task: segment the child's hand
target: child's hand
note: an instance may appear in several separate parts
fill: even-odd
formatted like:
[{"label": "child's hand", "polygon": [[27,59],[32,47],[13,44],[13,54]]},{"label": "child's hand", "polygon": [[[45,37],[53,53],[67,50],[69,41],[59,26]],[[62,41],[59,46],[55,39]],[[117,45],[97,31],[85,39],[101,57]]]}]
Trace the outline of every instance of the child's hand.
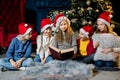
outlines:
[{"label": "child's hand", "polygon": [[77,58],[77,54],[75,52],[72,58],[73,59]]},{"label": "child's hand", "polygon": [[16,61],[17,68],[20,68],[22,63],[25,59],[25,57],[22,58]]},{"label": "child's hand", "polygon": [[112,54],[116,59],[118,57],[118,53],[112,53]]},{"label": "child's hand", "polygon": [[52,54],[49,49],[47,51],[50,56]]},{"label": "child's hand", "polygon": [[45,61],[43,60],[40,62],[43,64],[45,64]]},{"label": "child's hand", "polygon": [[44,64],[45,64],[45,59],[41,59],[41,63]]},{"label": "child's hand", "polygon": [[11,65],[15,68],[17,68],[17,63],[11,59],[10,61]]},{"label": "child's hand", "polygon": [[94,46],[93,44],[94,48],[97,48],[99,46],[99,42],[94,42]]},{"label": "child's hand", "polygon": [[18,68],[16,62],[12,62],[11,65],[15,68],[17,69]]},{"label": "child's hand", "polygon": [[21,66],[22,61],[21,60],[17,60],[19,61],[16,61],[17,67],[18,68],[22,67]]},{"label": "child's hand", "polygon": [[112,52],[112,48],[103,48],[101,52],[106,54]]}]

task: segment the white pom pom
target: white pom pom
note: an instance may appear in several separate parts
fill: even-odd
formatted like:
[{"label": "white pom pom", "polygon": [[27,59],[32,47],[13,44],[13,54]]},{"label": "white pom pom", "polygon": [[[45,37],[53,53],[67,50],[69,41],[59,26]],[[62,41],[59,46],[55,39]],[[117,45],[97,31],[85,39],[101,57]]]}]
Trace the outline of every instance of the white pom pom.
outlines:
[{"label": "white pom pom", "polygon": [[110,18],[114,17],[112,16],[114,15],[109,15]]},{"label": "white pom pom", "polygon": [[27,25],[29,24],[24,24],[25,27],[29,26]]}]

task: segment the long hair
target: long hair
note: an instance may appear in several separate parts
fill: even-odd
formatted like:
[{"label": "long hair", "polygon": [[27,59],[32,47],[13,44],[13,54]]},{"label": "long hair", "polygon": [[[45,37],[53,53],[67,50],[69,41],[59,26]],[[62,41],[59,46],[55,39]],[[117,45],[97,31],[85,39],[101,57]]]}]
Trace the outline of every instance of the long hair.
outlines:
[{"label": "long hair", "polygon": [[64,37],[62,36],[65,36],[67,44],[68,43],[72,42],[71,41],[72,35],[73,35],[73,31],[71,27],[68,23],[66,19],[65,21],[67,22],[67,30],[65,31],[65,35],[63,35],[63,33],[61,29],[59,28],[57,33],[56,34],[55,38],[58,43],[62,43],[64,41]]},{"label": "long hair", "polygon": [[[114,29],[110,26],[107,26],[105,23],[106,31],[103,32],[108,33],[115,35],[114,36],[118,35],[112,30]],[[100,33],[100,31],[97,27],[96,32],[96,33]]]}]

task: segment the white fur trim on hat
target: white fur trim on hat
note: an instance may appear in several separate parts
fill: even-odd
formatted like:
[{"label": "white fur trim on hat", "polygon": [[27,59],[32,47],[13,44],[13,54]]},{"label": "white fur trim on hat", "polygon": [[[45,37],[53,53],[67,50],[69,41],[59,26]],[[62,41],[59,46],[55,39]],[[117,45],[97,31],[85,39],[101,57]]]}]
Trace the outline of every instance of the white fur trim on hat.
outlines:
[{"label": "white fur trim on hat", "polygon": [[28,28],[24,34],[22,35],[25,36],[30,33],[31,30],[32,32],[32,28]]},{"label": "white fur trim on hat", "polygon": [[99,20],[103,22],[108,26],[110,26],[110,23],[103,19],[103,18],[99,18],[96,20]]},{"label": "white fur trim on hat", "polygon": [[88,38],[89,38],[88,34],[90,33],[86,32],[82,27],[80,30],[80,32],[81,32]]},{"label": "white fur trim on hat", "polygon": [[56,29],[58,29],[60,25],[60,22],[63,20],[67,20],[67,21],[70,27],[70,21],[67,17],[63,16],[62,16],[58,18],[56,22]]},{"label": "white fur trim on hat", "polygon": [[48,24],[44,26],[41,30],[41,32],[45,32],[43,31],[45,30],[49,27],[52,27],[54,25],[52,24]]}]

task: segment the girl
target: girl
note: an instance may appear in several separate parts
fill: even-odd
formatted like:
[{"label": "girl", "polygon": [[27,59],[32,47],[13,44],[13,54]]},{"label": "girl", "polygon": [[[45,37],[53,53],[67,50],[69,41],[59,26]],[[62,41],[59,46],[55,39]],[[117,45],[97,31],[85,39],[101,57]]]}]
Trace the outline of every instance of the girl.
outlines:
[{"label": "girl", "polygon": [[77,52],[77,47],[76,38],[73,31],[72,32],[72,28],[70,26],[70,22],[68,18],[63,15],[65,14],[58,14],[54,19],[54,26],[56,27],[57,33],[56,33],[52,42],[52,45],[57,48],[63,50],[61,49],[74,48],[74,53],[76,56]]},{"label": "girl", "polygon": [[110,17],[111,13],[109,12],[104,12],[100,14],[97,20],[97,26],[98,24],[97,29],[98,29],[94,35],[93,34],[94,48],[97,48],[97,50],[94,57],[95,63],[96,66],[99,67],[111,67],[115,66],[114,63],[115,65],[115,61],[118,54],[114,52],[110,51],[106,53],[105,54],[105,49],[110,48],[115,48],[120,47],[120,43],[118,39],[117,40],[117,35],[113,32],[111,27],[110,26]]},{"label": "girl", "polygon": [[37,40],[37,50],[36,51],[37,53],[34,59],[35,62],[39,62],[43,63],[43,64],[48,62],[52,60],[52,56],[51,58],[48,47],[51,42],[53,38],[52,33],[52,21],[48,18],[44,19],[42,19],[41,24],[41,35],[38,35]]}]

